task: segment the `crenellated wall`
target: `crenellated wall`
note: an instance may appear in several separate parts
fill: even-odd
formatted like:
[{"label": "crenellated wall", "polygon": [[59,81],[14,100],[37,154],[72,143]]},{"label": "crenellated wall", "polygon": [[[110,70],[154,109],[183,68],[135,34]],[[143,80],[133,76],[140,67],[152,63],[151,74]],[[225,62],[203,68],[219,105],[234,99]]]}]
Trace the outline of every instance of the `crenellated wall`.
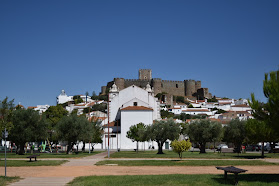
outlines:
[{"label": "crenellated wall", "polygon": [[208,90],[208,88],[201,88],[201,81],[190,80],[178,81],[167,80],[163,80],[160,78],[152,78],[152,74],[151,76],[152,70],[150,69],[140,69],[139,72],[139,79],[130,79],[118,78],[114,78],[114,81],[108,83],[106,87],[102,87],[102,91],[101,94],[105,94],[114,82],[117,86],[119,90],[121,90],[133,85],[135,85],[139,87],[144,88],[149,84],[153,88],[154,92],[154,95],[164,92],[168,94],[165,97],[166,102],[167,102],[172,105],[173,100],[172,99],[173,96],[182,96],[194,99],[203,99],[206,97],[210,98],[211,97],[212,97]]}]

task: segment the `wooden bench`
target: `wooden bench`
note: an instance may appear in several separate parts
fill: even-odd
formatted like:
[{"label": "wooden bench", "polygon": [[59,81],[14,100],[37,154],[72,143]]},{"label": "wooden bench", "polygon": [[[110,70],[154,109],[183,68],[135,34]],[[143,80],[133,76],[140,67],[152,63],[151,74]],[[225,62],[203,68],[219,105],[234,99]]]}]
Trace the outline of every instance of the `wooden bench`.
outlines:
[{"label": "wooden bench", "polygon": [[215,167],[219,170],[224,170],[224,176],[225,180],[227,179],[227,175],[228,171],[230,173],[234,173],[235,175],[235,185],[239,184],[238,183],[238,174],[244,172],[248,171],[243,169],[242,169],[234,167],[235,166],[231,166],[227,167]]},{"label": "wooden bench", "polygon": [[224,153],[225,156],[225,153],[233,153],[234,151],[234,149],[232,148],[221,148],[221,153]]},{"label": "wooden bench", "polygon": [[30,158],[30,163],[32,160],[33,157],[35,160],[36,162],[37,160],[36,161],[37,156],[41,156],[39,155],[31,155],[26,158]]}]

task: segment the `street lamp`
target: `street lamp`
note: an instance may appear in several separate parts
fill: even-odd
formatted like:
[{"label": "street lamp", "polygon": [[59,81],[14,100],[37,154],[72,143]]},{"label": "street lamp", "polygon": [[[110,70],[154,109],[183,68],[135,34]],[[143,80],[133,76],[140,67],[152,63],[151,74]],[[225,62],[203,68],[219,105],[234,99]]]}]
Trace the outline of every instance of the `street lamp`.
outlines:
[{"label": "street lamp", "polygon": [[2,131],[2,136],[5,140],[5,145],[4,143],[5,149],[5,178],[6,176],[6,165],[7,167],[6,162],[6,140],[8,137],[8,132],[6,131],[6,127],[3,133]]}]

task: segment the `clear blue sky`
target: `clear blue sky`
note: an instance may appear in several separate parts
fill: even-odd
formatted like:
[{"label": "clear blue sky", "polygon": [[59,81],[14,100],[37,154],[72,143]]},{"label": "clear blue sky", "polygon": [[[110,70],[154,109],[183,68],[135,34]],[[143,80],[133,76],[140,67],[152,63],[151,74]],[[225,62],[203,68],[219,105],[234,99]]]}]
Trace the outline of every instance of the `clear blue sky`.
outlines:
[{"label": "clear blue sky", "polygon": [[138,75],[138,69],[145,68],[152,69],[153,77],[161,78],[167,80],[176,80],[193,79],[202,81],[202,87],[208,87],[212,95],[234,98],[249,98],[251,93],[255,93],[257,98],[263,101],[262,85],[264,74],[273,70],[278,70],[279,60],[279,0],[264,1],[250,0],[215,0],[194,1],[186,0],[129,0],[125,1],[117,0],[82,1],[62,0],[57,1],[19,0],[0,0],[0,52],[1,72],[0,97],[1,101],[7,96],[11,99],[15,98],[15,103],[21,102],[24,106],[34,106],[40,104],[56,105],[56,98],[63,88],[68,95],[83,94],[87,91],[91,94],[94,89],[99,94],[101,86],[117,77],[136,79]]}]

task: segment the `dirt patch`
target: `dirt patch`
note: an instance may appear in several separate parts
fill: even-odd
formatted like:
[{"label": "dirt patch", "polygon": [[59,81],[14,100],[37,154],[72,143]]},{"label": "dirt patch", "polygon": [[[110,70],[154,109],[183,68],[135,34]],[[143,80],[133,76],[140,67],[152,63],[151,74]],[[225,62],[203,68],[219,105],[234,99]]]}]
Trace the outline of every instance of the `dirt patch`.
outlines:
[{"label": "dirt patch", "polygon": [[[138,166],[134,167],[128,166],[95,166],[76,166],[73,168],[62,166],[57,166],[53,167],[47,166],[42,166],[38,167],[7,167],[7,176],[34,177],[73,177],[95,175],[148,175],[171,174],[223,174],[223,171],[218,170],[213,166],[163,166]],[[248,174],[278,174],[279,170],[279,166],[236,166],[239,168],[246,169]],[[3,175],[4,171],[4,167],[0,167],[0,175]]]}]

